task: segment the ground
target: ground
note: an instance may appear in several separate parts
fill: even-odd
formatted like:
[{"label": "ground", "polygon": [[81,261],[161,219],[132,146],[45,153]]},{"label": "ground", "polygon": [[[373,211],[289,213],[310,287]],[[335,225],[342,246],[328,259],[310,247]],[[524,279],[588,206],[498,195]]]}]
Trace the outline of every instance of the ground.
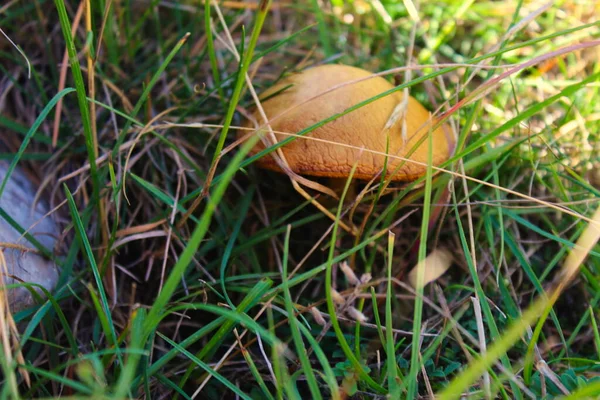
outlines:
[{"label": "ground", "polygon": [[[31,309],[0,317],[4,398],[92,397],[97,398],[359,398],[458,398],[461,393],[470,398],[594,398],[600,395],[600,333],[597,326],[600,296],[599,200],[600,196],[600,39],[599,4],[592,0],[547,2],[527,1],[304,0],[300,1],[121,1],[9,0],[0,5],[0,156],[30,173],[64,231],[53,253],[62,277],[50,296]],[[255,107],[255,97],[287,75],[323,63],[344,63],[380,73],[452,126],[458,144],[450,160],[414,183],[361,182],[339,200],[306,188],[331,213],[332,219],[295,190],[289,175],[259,169],[237,133]],[[355,235],[340,226],[356,226]]]}]

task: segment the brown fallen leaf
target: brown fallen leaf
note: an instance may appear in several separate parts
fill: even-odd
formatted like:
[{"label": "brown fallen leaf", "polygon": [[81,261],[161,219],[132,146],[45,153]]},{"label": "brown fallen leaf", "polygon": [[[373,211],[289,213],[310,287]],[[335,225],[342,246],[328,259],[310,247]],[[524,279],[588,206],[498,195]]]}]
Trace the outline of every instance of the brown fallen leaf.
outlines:
[{"label": "brown fallen leaf", "polygon": [[[452,263],[453,258],[451,254],[448,250],[441,248],[436,248],[424,259],[424,274],[423,287],[436,280],[448,270]],[[420,264],[417,264],[410,272],[408,275],[408,281],[415,289],[417,286],[417,275]]]}]

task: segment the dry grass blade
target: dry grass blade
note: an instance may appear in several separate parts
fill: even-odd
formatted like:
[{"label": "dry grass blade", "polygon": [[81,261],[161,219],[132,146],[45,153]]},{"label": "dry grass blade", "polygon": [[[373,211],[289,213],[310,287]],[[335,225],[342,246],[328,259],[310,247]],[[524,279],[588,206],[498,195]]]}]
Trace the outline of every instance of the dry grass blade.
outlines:
[{"label": "dry grass blade", "polygon": [[561,273],[557,278],[557,286],[550,298],[548,307],[552,306],[560,295],[578,273],[580,267],[600,238],[600,207],[598,207],[591,218],[589,223],[565,261]]},{"label": "dry grass blade", "polygon": [[[474,311],[476,322],[478,336],[479,342],[480,354],[484,355],[487,347],[486,342],[485,332],[482,313],[480,304],[479,299],[475,297],[471,297],[470,299],[472,303]],[[490,381],[490,377],[489,372],[485,371],[483,375],[483,384],[484,392],[486,399],[491,400],[492,396],[491,394]]]},{"label": "dry grass blade", "polygon": [[29,60],[25,53],[20,49],[20,47],[15,44],[12,40],[4,31],[4,30],[0,29],[0,32],[19,53],[24,59],[27,64],[28,68],[28,79],[32,78],[31,77],[31,65]]},{"label": "dry grass blade", "polygon": [[142,233],[150,231],[166,222],[165,218],[161,219],[161,220],[151,223],[136,226],[122,229],[117,231],[115,235],[116,238],[124,237],[129,235]]},{"label": "dry grass blade", "polygon": [[[19,333],[11,312],[9,306],[8,295],[4,278],[8,275],[8,269],[3,251],[0,247],[0,341],[2,342],[3,356],[3,364],[10,370],[5,370],[6,375],[4,377],[13,394],[18,394],[18,387],[15,374],[12,370],[12,364],[15,358],[19,364],[24,365],[25,361],[19,343]],[[28,370],[19,367],[18,369],[25,382],[27,387],[31,387],[31,380]],[[13,356],[12,348],[16,349],[16,354]]]}]

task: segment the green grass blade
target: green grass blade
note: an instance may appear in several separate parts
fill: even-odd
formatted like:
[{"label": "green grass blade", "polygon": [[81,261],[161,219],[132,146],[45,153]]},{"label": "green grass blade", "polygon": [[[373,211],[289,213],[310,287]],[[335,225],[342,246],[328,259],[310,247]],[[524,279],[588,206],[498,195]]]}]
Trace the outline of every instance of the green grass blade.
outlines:
[{"label": "green grass blade", "polygon": [[[64,191],[67,198],[69,208],[75,229],[77,239],[84,250],[84,254],[86,258],[95,279],[96,287],[100,296],[101,310],[103,314],[102,317],[106,319],[108,331],[106,333],[110,343],[117,348],[117,337],[111,311],[109,305],[108,299],[104,288],[100,272],[97,266],[90,243],[87,237],[85,228],[79,214],[73,197],[67,186],[64,184]],[[117,351],[117,357],[122,365],[121,355]]]},{"label": "green grass blade", "polygon": [[406,379],[408,379],[407,394],[407,398],[416,398],[418,394],[417,386],[418,382],[417,377],[421,370],[420,351],[420,343],[422,323],[422,316],[424,289],[425,265],[424,261],[427,255],[427,245],[428,233],[431,210],[432,181],[433,171],[432,167],[433,163],[432,159],[433,155],[433,140],[431,132],[429,132],[428,139],[428,157],[425,181],[423,211],[418,256],[418,262],[416,286],[416,293],[414,310],[411,353],[410,370]]},{"label": "green grass blade", "polygon": [[39,128],[58,101],[68,94],[76,90],[72,88],[65,88],[55,95],[45,107],[29,129],[25,135],[17,152],[12,159],[11,163],[6,171],[4,179],[0,187],[0,198],[2,195],[6,185],[13,171],[17,164],[23,157],[25,151],[29,143]]},{"label": "green grass blade", "polygon": [[256,136],[247,141],[240,150],[230,162],[227,168],[224,172],[224,178],[215,189],[213,193],[209,198],[205,209],[188,243],[171,272],[164,285],[162,290],[149,312],[146,325],[146,331],[151,332],[156,325],[157,319],[162,312],[178,286],[202,240],[203,240],[208,230],[212,216],[225,192],[225,191],[244,157],[256,143],[260,137]]},{"label": "green grass blade", "polygon": [[61,264],[59,260],[57,260],[53,253],[39,242],[36,238],[19,225],[19,223],[12,218],[1,206],[0,209],[0,217],[4,219],[9,225],[22,235],[42,254],[46,257],[54,261],[58,264]]},{"label": "green grass blade", "polygon": [[35,367],[32,365],[26,365],[20,366],[31,373],[48,379],[70,388],[79,392],[85,395],[92,395],[92,390],[85,385],[79,382],[65,377],[60,374],[55,373],[44,369]]},{"label": "green grass blade", "polygon": [[90,168],[90,173],[93,185],[93,200],[95,205],[99,207],[99,197],[100,183],[95,162],[96,156],[96,150],[94,144],[95,140],[93,136],[92,124],[89,111],[85,86],[82,74],[77,51],[75,47],[73,38],[71,34],[71,24],[65,6],[64,0],[55,0],[55,4],[59,15],[59,19],[69,58],[69,60],[77,94],[79,109],[83,126],[83,130]]},{"label": "green grass blade", "polygon": [[333,48],[330,39],[333,35],[329,31],[328,25],[325,20],[325,17],[318,0],[311,0],[313,10],[315,17],[317,21],[318,27],[319,38],[326,58],[333,56]]},{"label": "green grass blade", "polygon": [[[186,33],[177,43],[161,64],[148,83],[145,87],[140,97],[136,103],[130,115],[133,119],[136,117],[148,98],[150,93],[172,60],[186,42],[190,35],[190,33]],[[125,124],[118,137],[112,153],[113,159],[117,159],[117,153],[123,142],[132,124],[132,119],[127,119]],[[62,0],[54,0],[58,2]]]},{"label": "green grass blade", "polygon": [[224,296],[227,302],[232,308],[236,308],[229,297],[225,284],[225,274],[227,266],[231,253],[236,242],[246,215],[253,199],[254,192],[254,188],[251,188],[245,195],[240,205],[239,217],[230,236],[224,251],[221,261],[220,272],[221,288]]},{"label": "green grass blade", "polygon": [[560,397],[561,400],[570,400],[593,399],[597,399],[600,394],[600,382],[594,381],[585,386],[581,387],[577,390],[572,392],[567,396]]},{"label": "green grass blade", "polygon": [[131,384],[137,371],[139,361],[144,353],[144,333],[143,328],[146,316],[146,310],[140,307],[134,311],[133,319],[130,334],[130,342],[127,348],[130,350],[138,350],[129,354],[118,381],[115,390],[115,398],[123,398],[127,395],[131,398]]},{"label": "green grass blade", "polygon": [[393,297],[392,292],[392,266],[394,247],[395,235],[390,231],[388,236],[387,273],[386,306],[385,312],[386,320],[386,336],[385,345],[387,361],[388,387],[390,397],[399,399],[401,395],[398,375],[394,342],[392,314],[392,301]]},{"label": "green grass blade", "polygon": [[[341,197],[339,203],[329,245],[329,252],[327,261],[325,265],[325,287],[327,308],[330,316],[330,321],[340,346],[345,355],[352,364],[356,374],[368,384],[371,388],[380,393],[384,393],[387,391],[372,378],[365,371],[346,340],[342,331],[336,314],[337,310],[332,295],[332,271],[334,260],[335,245],[338,233],[340,217],[344,202],[345,197],[347,193],[355,171],[357,166],[355,162],[347,180]],[[314,271],[319,269],[315,267]],[[296,279],[300,278],[297,275]],[[288,284],[292,282],[291,279]]]},{"label": "green grass blade", "polygon": [[[260,299],[264,296],[272,285],[271,279],[263,279],[254,286],[242,300],[236,310],[241,313],[245,313],[250,308],[257,304]],[[186,349],[225,323],[227,319],[224,317],[218,317],[194,333],[190,335],[178,345]],[[158,373],[170,361],[180,354],[176,349],[172,349],[165,354],[151,365],[147,370],[148,374],[153,376]],[[135,389],[140,381],[140,376],[134,380],[132,385]]]},{"label": "green grass blade", "polygon": [[[203,347],[195,356],[197,358],[201,360],[208,359],[217,351],[218,347],[230,333],[233,329],[236,323],[235,319],[227,319],[222,323],[217,331]],[[182,378],[180,382],[180,386],[183,386],[187,381],[191,375],[193,368],[190,366],[185,373]],[[243,308],[243,305],[241,305],[233,309],[237,310]]]},{"label": "green grass blade", "polygon": [[299,324],[295,315],[295,311],[289,289],[287,276],[288,266],[289,242],[292,227],[288,224],[284,242],[282,282],[284,294],[284,300],[292,336],[300,362],[310,390],[313,399],[318,400],[322,398],[311,364],[298,327]]},{"label": "green grass blade", "polygon": [[212,169],[220,156],[235,112],[237,107],[249,67],[253,58],[253,54],[269,8],[272,0],[261,0],[259,6],[247,51],[243,54],[240,54],[240,62],[234,89],[229,100],[229,106],[227,110],[217,145],[213,157],[211,169]]},{"label": "green grass blade", "polygon": [[157,335],[159,336],[179,352],[189,358],[190,360],[216,379],[242,399],[251,400],[253,399],[243,392],[236,386],[228,380],[222,375],[213,369],[208,365],[184,348],[180,346],[164,335],[157,331]]},{"label": "green grass blade", "polygon": [[248,365],[251,373],[265,397],[268,400],[275,400],[275,399],[269,390],[261,374],[253,360],[251,355],[249,351],[242,346],[244,345],[240,345],[242,354]]}]

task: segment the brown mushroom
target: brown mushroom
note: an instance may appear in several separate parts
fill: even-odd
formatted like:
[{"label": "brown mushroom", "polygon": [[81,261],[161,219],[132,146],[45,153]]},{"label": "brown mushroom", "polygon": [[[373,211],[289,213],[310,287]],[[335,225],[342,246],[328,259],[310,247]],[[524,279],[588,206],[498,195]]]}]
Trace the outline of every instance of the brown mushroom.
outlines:
[{"label": "brown mushroom", "polygon": [[[424,140],[436,122],[429,112],[414,98],[409,97],[403,114],[390,127],[388,124],[398,105],[402,103],[404,97],[400,90],[372,102],[313,130],[304,137],[298,138],[282,147],[282,153],[290,169],[300,175],[347,179],[354,164],[359,161],[353,178],[368,180],[379,174],[384,168],[387,152],[387,180],[412,181],[425,174],[428,157],[428,141]],[[359,68],[342,65],[324,65],[291,75],[269,89],[263,95],[261,105],[278,142],[287,139],[290,133],[295,134],[364,101],[394,88],[386,79]],[[433,130],[433,164],[438,165],[449,158],[454,142],[450,130],[442,125]],[[263,168],[282,171],[274,157],[269,155],[257,160],[257,165]],[[257,109],[253,115],[257,126],[263,126],[264,121]],[[260,142],[253,150],[254,154],[266,148]],[[248,133],[244,130],[239,133],[240,137]],[[403,136],[403,122],[406,128]],[[405,157],[415,162],[405,161]],[[389,134],[389,150],[387,148]]]}]

